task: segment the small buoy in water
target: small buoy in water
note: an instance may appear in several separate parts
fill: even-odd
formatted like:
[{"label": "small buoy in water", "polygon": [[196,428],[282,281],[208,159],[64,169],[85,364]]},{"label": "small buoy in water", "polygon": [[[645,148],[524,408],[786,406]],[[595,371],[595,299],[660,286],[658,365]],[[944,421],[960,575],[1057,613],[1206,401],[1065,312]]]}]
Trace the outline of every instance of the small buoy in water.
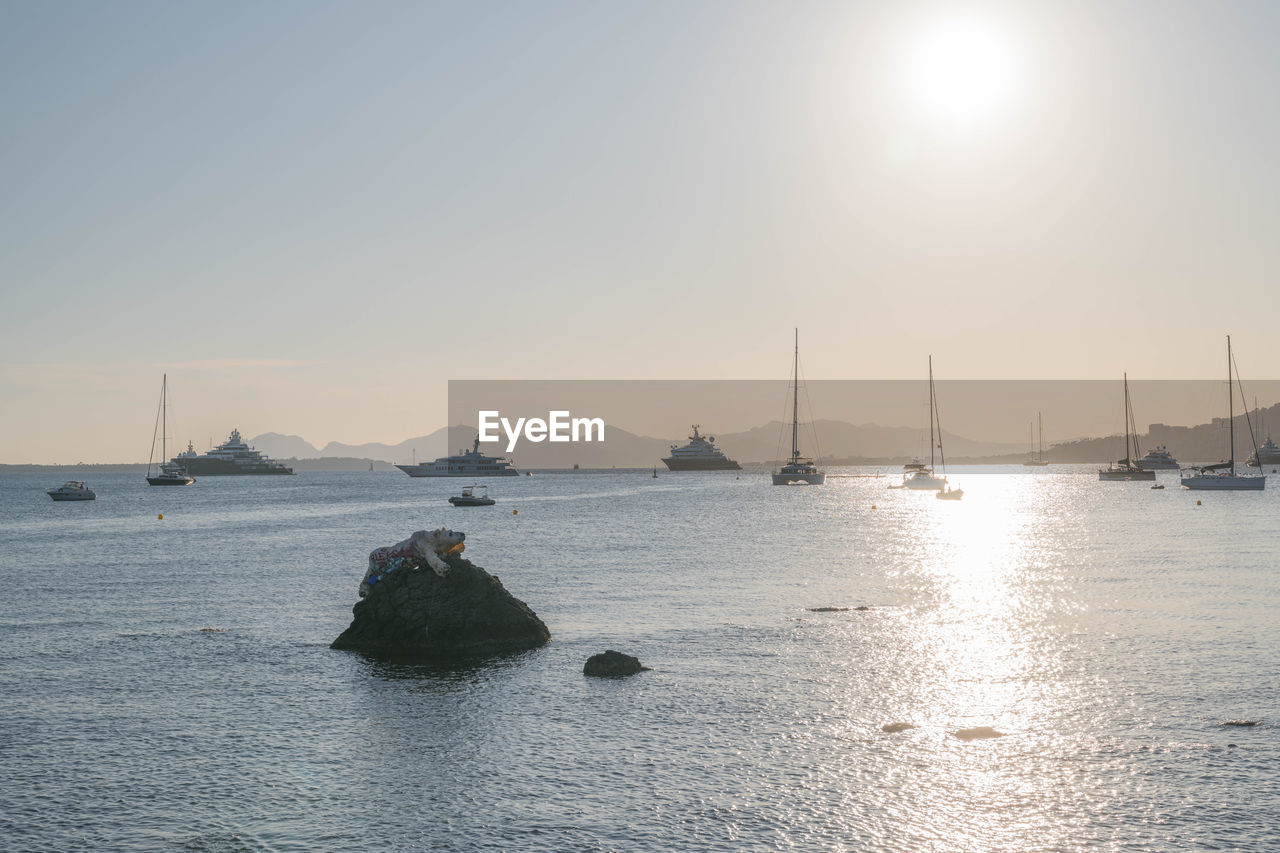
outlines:
[{"label": "small buoy in water", "polygon": [[513,515],[517,515],[518,514],[518,510],[513,509],[512,513]]},{"label": "small buoy in water", "polygon": [[1197,500],[1196,505],[1198,506],[1202,505],[1202,501],[1201,500]]},{"label": "small buoy in water", "polygon": [[163,515],[162,513],[157,515],[157,518],[161,520],[163,519]]},{"label": "small buoy in water", "polygon": [[872,505],[871,508],[873,510],[877,509],[876,505]]}]

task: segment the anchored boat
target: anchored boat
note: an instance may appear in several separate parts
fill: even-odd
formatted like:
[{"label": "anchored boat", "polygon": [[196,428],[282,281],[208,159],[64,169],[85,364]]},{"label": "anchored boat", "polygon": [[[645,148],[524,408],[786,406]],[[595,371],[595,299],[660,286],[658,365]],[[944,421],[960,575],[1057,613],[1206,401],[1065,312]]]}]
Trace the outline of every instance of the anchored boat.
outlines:
[{"label": "anchored boat", "polygon": [[473,485],[463,488],[461,494],[449,497],[448,501],[455,506],[493,506],[497,501],[487,496],[487,486],[481,485]]},{"label": "anchored boat", "polygon": [[1136,433],[1136,428],[1127,381],[1127,372],[1123,379],[1124,390],[1125,438],[1124,458],[1097,472],[1100,481],[1154,481],[1156,476],[1153,470],[1145,470],[1132,461],[1140,455]]},{"label": "anchored boat", "polygon": [[96,493],[80,481],[67,481],[64,485],[55,489],[49,489],[45,492],[55,501],[87,501],[96,499]]},{"label": "anchored boat", "polygon": [[[158,473],[153,476],[151,472],[152,460],[149,456],[148,469],[146,480],[149,485],[158,486],[168,485],[185,486],[194,483],[195,479],[189,475],[183,467],[173,462],[161,462]],[[164,460],[167,456],[167,373],[162,377],[162,391],[160,401],[160,427],[162,450],[160,459]],[[154,456],[154,434],[151,451]]]},{"label": "anchored boat", "polygon": [[[1229,335],[1227,337],[1229,453],[1230,457],[1227,461],[1213,465],[1199,466],[1192,469],[1193,473],[1180,479],[1182,487],[1191,490],[1263,490],[1265,486],[1265,475],[1260,473],[1256,476],[1236,473],[1236,464],[1234,458],[1234,416],[1232,379],[1234,374],[1237,386],[1239,382],[1238,370],[1234,365]],[[1245,407],[1245,416],[1252,436],[1252,425],[1248,418],[1248,411]],[[1255,456],[1259,453],[1255,442]]]},{"label": "anchored boat", "polygon": [[825,475],[812,460],[801,455],[798,439],[798,329],[796,329],[795,340],[793,394],[793,415],[791,435],[791,450],[790,461],[772,473],[772,485],[790,485],[803,484],[816,485],[825,483]]}]

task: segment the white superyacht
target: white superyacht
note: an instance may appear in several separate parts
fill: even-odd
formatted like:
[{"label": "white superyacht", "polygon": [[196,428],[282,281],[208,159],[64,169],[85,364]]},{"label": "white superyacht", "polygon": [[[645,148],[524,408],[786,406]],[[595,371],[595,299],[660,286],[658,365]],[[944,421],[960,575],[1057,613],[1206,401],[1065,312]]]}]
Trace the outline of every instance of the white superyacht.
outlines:
[{"label": "white superyacht", "polygon": [[711,436],[702,436],[699,432],[700,425],[692,425],[693,435],[689,437],[689,443],[683,446],[670,445],[670,457],[661,459],[670,471],[677,471],[741,470],[739,463],[726,457],[723,451],[715,445],[715,438]]},{"label": "white superyacht", "polygon": [[458,454],[438,458],[432,462],[423,462],[410,465],[395,465],[402,471],[412,477],[467,477],[471,478],[519,476],[519,471],[513,467],[513,462],[503,457],[491,457],[484,454],[479,450],[479,437],[476,436],[471,450],[459,450]]}]

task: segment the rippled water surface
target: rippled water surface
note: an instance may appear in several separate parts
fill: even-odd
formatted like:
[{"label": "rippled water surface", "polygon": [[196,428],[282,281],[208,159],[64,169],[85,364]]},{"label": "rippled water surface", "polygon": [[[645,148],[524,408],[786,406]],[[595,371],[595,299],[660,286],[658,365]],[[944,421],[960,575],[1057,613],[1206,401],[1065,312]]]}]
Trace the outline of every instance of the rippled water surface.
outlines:
[{"label": "rippled water surface", "polygon": [[[960,504],[887,487],[890,478],[834,477],[823,487],[772,488],[763,474],[562,473],[494,482],[497,508],[453,509],[443,501],[461,482],[409,479],[398,472],[304,473],[292,477],[204,478],[190,488],[148,488],[139,474],[87,475],[98,501],[55,505],[43,493],[58,477],[0,476],[0,807],[0,848],[25,849],[336,850],[344,849],[647,850],[1131,850],[1280,848],[1279,476],[1264,494],[1196,494],[1137,483],[1099,483],[1088,468],[959,468]],[[326,647],[347,626],[368,551],[441,523],[467,532],[467,556],[497,575],[551,627],[553,643],[533,653],[457,670],[384,665]],[[584,659],[609,647],[634,654],[654,671],[616,682],[582,677]],[[964,740],[954,733],[982,726],[1004,736]]]}]

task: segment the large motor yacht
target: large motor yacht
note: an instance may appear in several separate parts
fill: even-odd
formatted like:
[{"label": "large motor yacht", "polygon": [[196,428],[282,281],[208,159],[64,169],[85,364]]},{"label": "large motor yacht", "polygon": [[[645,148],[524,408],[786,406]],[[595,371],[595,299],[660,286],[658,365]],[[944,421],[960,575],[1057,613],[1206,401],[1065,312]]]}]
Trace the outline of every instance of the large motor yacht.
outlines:
[{"label": "large motor yacht", "polygon": [[1177,470],[1181,467],[1165,445],[1160,445],[1137,460],[1137,466],[1147,471],[1160,470]]},{"label": "large motor yacht", "polygon": [[1280,449],[1268,435],[1266,440],[1248,459],[1246,463],[1247,467],[1260,467],[1263,465],[1275,465],[1280,463]]},{"label": "large motor yacht", "polygon": [[671,445],[671,456],[661,459],[670,471],[741,470],[741,466],[736,461],[727,458],[722,450],[715,446],[714,436],[700,436],[699,425],[692,425],[693,435],[689,437],[689,443],[683,446]]},{"label": "large motor yacht", "polygon": [[479,450],[479,438],[477,435],[471,450],[459,450],[458,454],[438,458],[432,462],[423,462],[410,465],[395,465],[411,477],[470,477],[468,478],[519,476],[519,471],[513,467],[513,462],[503,457],[491,457],[484,454]]},{"label": "large motor yacht", "polygon": [[187,450],[170,460],[191,476],[253,475],[282,475],[293,474],[293,469],[265,456],[262,452],[254,449],[245,442],[237,429],[232,429],[228,440],[204,454],[197,454],[189,441]]}]

